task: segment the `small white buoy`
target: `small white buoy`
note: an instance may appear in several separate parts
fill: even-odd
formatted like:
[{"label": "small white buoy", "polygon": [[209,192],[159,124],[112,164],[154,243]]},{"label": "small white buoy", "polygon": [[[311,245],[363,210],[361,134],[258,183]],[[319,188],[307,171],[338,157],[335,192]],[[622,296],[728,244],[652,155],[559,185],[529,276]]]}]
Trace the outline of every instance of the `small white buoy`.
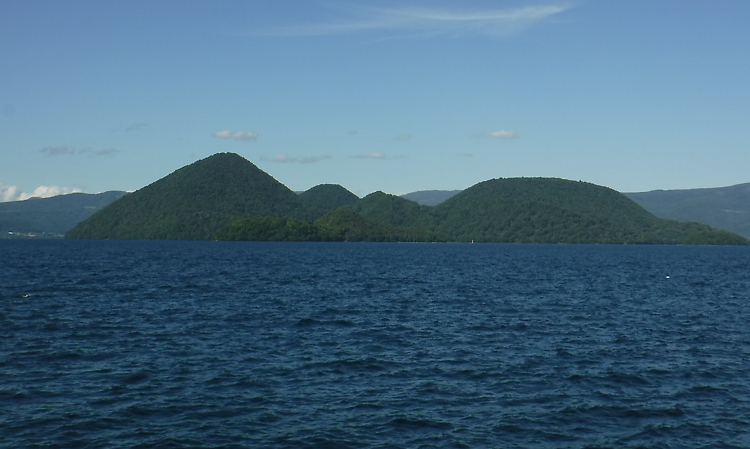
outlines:
[{"label": "small white buoy", "polygon": [[670,276],[666,276],[666,279],[670,279]]}]

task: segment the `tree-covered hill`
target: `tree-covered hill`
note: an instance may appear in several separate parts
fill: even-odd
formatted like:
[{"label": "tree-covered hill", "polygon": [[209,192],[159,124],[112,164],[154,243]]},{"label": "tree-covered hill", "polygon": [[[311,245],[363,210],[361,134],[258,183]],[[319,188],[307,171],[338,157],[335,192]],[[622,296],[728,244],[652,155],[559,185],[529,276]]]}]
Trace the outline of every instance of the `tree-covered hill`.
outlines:
[{"label": "tree-covered hill", "polygon": [[186,166],[159,180],[113,203],[78,225],[67,234],[67,238],[112,239],[212,239],[221,228],[238,219],[254,216],[282,216],[291,214],[300,204],[296,194],[250,162],[238,155],[230,153],[220,153]]},{"label": "tree-covered hill", "polygon": [[328,231],[337,241],[358,241],[381,242],[387,241],[396,242],[427,242],[442,241],[443,239],[435,233],[421,228],[402,226],[380,223],[370,220],[356,212],[351,207],[342,207],[318,219],[315,223]]},{"label": "tree-covered hill", "polygon": [[750,238],[750,183],[746,183],[727,187],[699,189],[675,190],[660,190],[637,193],[626,193],[624,194],[658,217],[681,221],[694,221],[707,224],[713,227],[733,232]]},{"label": "tree-covered hill", "polygon": [[413,201],[408,200],[398,196],[387,194],[379,191],[370,194],[358,201],[352,208],[356,212],[363,217],[374,222],[400,227],[408,227],[429,228],[433,227],[433,223],[432,216],[433,208],[429,206],[422,206]]},{"label": "tree-covered hill", "polygon": [[335,240],[328,231],[311,222],[290,216],[280,217],[264,216],[244,218],[231,223],[217,232],[215,239],[227,241],[331,241]]},{"label": "tree-covered hill", "polygon": [[30,198],[26,200],[0,203],[0,230],[4,235],[8,232],[63,235],[77,224],[86,219],[99,210],[125,195],[124,191],[110,191],[97,194],[74,193],[46,198]]},{"label": "tree-covered hill", "polygon": [[328,213],[341,207],[354,205],[359,199],[356,195],[339,185],[329,184],[323,184],[314,187],[298,195],[301,204],[295,215],[308,220],[315,220]]},{"label": "tree-covered hill", "polygon": [[694,223],[681,223],[657,218],[630,199],[612,189],[588,183],[552,178],[512,178],[485,181],[465,190],[435,207],[435,224],[433,230],[454,241],[552,243],[654,243],[677,244],[711,240],[735,244],[742,241],[719,233],[707,226]]}]

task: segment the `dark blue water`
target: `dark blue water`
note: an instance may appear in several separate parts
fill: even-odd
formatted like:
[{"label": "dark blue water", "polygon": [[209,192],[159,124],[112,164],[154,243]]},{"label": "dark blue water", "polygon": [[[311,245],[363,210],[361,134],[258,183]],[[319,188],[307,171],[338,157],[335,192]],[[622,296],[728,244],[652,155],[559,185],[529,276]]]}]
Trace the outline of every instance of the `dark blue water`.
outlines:
[{"label": "dark blue water", "polygon": [[607,447],[691,448],[750,447],[750,248],[653,246],[505,245],[71,241],[0,241],[0,447],[352,447],[495,447],[564,448]]}]

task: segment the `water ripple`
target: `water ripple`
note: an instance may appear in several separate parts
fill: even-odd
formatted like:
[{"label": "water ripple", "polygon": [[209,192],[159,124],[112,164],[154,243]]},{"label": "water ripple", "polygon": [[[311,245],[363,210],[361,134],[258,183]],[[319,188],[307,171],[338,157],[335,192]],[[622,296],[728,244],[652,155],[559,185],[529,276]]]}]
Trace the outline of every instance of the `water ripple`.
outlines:
[{"label": "water ripple", "polygon": [[346,447],[532,447],[561,448],[626,447],[750,447],[749,426],[750,318],[750,252],[745,248],[725,248],[545,245],[286,244],[212,242],[1,241],[0,303],[0,433],[8,447]]}]

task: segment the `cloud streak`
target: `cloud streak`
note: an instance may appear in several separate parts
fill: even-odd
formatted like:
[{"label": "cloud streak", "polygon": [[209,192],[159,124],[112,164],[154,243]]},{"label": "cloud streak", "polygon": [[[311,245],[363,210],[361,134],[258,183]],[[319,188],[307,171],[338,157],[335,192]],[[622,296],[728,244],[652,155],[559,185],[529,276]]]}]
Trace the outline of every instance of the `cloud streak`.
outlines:
[{"label": "cloud streak", "polygon": [[234,132],[230,130],[222,130],[214,133],[213,136],[217,138],[228,139],[233,139],[243,141],[256,140],[259,135],[257,132],[243,131]]},{"label": "cloud streak", "polygon": [[492,36],[512,34],[567,11],[571,7],[566,5],[541,5],[507,9],[479,10],[464,10],[400,7],[402,8],[351,8],[353,16],[347,20],[325,23],[308,23],[261,30],[252,34],[274,36],[316,36],[335,35],[384,30],[426,33],[438,35],[487,35]]},{"label": "cloud streak", "polygon": [[46,147],[39,151],[45,153],[47,157],[51,157],[63,155],[72,155],[76,153],[76,149],[66,146],[59,146],[55,147]]},{"label": "cloud streak", "polygon": [[366,153],[353,156],[354,158],[363,159],[385,159],[385,155],[384,153],[376,152],[369,152],[371,153]]},{"label": "cloud streak", "polygon": [[144,123],[135,123],[125,128],[126,133],[127,132],[131,132],[138,131],[142,130],[148,126],[148,124]]},{"label": "cloud streak", "polygon": [[94,154],[97,156],[112,156],[120,152],[119,151],[119,150],[112,148],[108,148],[110,149],[104,149],[95,151]]},{"label": "cloud streak", "polygon": [[491,138],[502,139],[514,139],[519,137],[518,133],[516,131],[512,130],[502,130],[498,131],[492,132],[487,136]]},{"label": "cloud streak", "polygon": [[119,150],[112,148],[97,150],[95,150],[91,147],[87,147],[76,150],[75,148],[66,146],[58,146],[56,147],[47,147],[40,150],[41,153],[45,153],[47,157],[51,157],[63,155],[88,154],[94,156],[111,156],[120,152]]}]

